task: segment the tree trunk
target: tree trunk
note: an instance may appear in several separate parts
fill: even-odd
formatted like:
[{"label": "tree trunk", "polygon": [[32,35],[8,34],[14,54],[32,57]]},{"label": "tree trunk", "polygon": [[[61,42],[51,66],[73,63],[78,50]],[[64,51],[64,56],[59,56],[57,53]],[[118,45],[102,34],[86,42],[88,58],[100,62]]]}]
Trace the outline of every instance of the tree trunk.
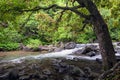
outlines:
[{"label": "tree trunk", "polygon": [[76,0],[78,3],[84,5],[85,7],[90,13],[92,17],[92,21],[93,19],[92,23],[94,27],[96,35],[98,39],[101,53],[103,62],[103,66],[104,70],[107,70],[113,67],[116,62],[115,53],[112,43],[112,42],[108,29],[108,27],[104,20],[100,14],[95,4],[90,0]]}]

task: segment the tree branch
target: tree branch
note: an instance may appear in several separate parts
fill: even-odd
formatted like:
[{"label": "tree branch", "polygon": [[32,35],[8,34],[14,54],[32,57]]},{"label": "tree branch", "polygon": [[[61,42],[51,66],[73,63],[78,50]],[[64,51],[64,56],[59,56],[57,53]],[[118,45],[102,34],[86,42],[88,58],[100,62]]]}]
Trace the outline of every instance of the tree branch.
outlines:
[{"label": "tree branch", "polygon": [[87,24],[88,23],[84,23],[83,26],[80,31],[83,31],[85,28]]},{"label": "tree branch", "polygon": [[56,24],[57,26],[59,22],[60,22],[65,11],[64,9],[62,12],[61,10],[61,13],[59,17],[56,22]]},{"label": "tree branch", "polygon": [[79,15],[79,16],[87,19],[89,16],[84,14],[85,13],[82,13],[76,9],[81,8],[81,6],[67,7],[57,6],[59,5],[53,4],[53,5],[46,7],[44,7],[38,6],[32,9],[26,9],[19,11],[21,12],[25,12],[34,11],[38,11],[42,9],[44,10],[48,10],[52,8],[60,9],[65,10],[69,10]]}]

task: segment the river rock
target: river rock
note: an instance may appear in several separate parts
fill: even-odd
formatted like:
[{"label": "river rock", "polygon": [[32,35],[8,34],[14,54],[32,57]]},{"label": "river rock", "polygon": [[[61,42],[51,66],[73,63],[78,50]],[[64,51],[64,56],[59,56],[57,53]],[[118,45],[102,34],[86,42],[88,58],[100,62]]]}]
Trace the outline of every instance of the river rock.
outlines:
[{"label": "river rock", "polygon": [[59,52],[63,50],[62,48],[56,48],[55,47],[54,52]]},{"label": "river rock", "polygon": [[44,69],[43,72],[43,74],[47,75],[51,75],[52,74],[50,70],[48,69]]},{"label": "river rock", "polygon": [[49,51],[49,48],[46,46],[39,46],[40,51]]},{"label": "river rock", "polygon": [[48,76],[46,75],[41,74],[40,76],[40,80],[47,80],[48,78]]},{"label": "river rock", "polygon": [[98,58],[96,58],[96,61],[100,64],[102,64],[102,60]]},{"label": "river rock", "polygon": [[116,56],[116,60],[119,61],[120,61],[120,56]]},{"label": "river rock", "polygon": [[76,66],[72,65],[70,67],[69,73],[73,75],[82,76],[86,74],[84,73],[83,70]]},{"label": "river rock", "polygon": [[86,53],[87,56],[92,57],[96,55],[97,54],[93,51]]},{"label": "river rock", "polygon": [[61,61],[60,65],[62,68],[66,68],[68,65],[66,63],[62,62]]},{"label": "river rock", "polygon": [[9,73],[9,77],[8,75],[9,80],[18,80],[19,77],[18,72],[19,72],[18,69],[14,68],[16,69],[12,69]]},{"label": "river rock", "polygon": [[25,51],[32,51],[32,48],[29,47],[24,45],[25,44],[21,43],[19,45],[19,49]]},{"label": "river rock", "polygon": [[69,42],[65,44],[64,48],[67,49],[74,49],[76,47],[76,43],[74,42]]},{"label": "river rock", "polygon": [[119,43],[118,41],[117,46],[120,46],[120,42]]},{"label": "river rock", "polygon": [[85,67],[84,70],[86,79],[87,77],[88,79],[89,80],[96,80],[94,79],[100,75],[100,74],[93,72],[89,67]]},{"label": "river rock", "polygon": [[80,49],[76,51],[71,54],[80,55],[82,54],[80,53],[84,50]]},{"label": "river rock", "polygon": [[63,78],[63,80],[74,80],[71,76],[67,75],[66,74]]},{"label": "river rock", "polygon": [[9,74],[10,73],[7,73],[3,74],[1,77],[0,75],[0,80],[8,80]]},{"label": "river rock", "polygon": [[29,76],[22,76],[18,79],[21,80],[30,80]]},{"label": "river rock", "polygon": [[93,51],[93,49],[87,46],[83,48],[81,54],[85,54],[89,52]]}]

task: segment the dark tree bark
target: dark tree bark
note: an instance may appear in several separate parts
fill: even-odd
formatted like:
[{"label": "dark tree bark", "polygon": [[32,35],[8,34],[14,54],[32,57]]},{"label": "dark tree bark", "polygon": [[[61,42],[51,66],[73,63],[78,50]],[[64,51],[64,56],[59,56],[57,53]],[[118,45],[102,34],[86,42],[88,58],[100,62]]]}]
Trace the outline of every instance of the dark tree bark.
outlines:
[{"label": "dark tree bark", "polygon": [[101,53],[103,62],[103,66],[104,70],[107,70],[113,67],[116,62],[115,53],[112,43],[112,42],[108,29],[108,27],[104,20],[100,14],[95,4],[90,0],[75,0],[81,5],[85,5],[82,7],[84,7],[90,12],[92,20],[92,23],[94,27],[96,35],[98,39]]}]

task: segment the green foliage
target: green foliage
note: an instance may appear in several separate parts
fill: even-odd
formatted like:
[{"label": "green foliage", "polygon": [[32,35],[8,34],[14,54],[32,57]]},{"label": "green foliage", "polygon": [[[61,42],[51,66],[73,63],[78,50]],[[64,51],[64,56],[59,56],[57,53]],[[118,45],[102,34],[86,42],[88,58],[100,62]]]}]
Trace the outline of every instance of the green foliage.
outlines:
[{"label": "green foliage", "polygon": [[[62,42],[73,41],[79,43],[86,43],[91,42],[96,39],[95,35],[91,27],[91,25],[86,26],[85,30],[81,32],[80,31],[83,25],[83,23],[82,23],[84,19],[79,17],[79,16],[70,11],[64,11],[62,17],[61,14],[62,10],[56,9],[54,8],[49,10],[43,11],[45,10],[41,10],[31,13],[33,12],[21,12],[21,10],[30,9],[40,6],[45,7],[50,5],[55,4],[62,6],[66,6],[66,2],[69,1],[68,4],[69,7],[73,7],[72,0],[0,0],[0,46],[1,45],[5,48],[5,50],[14,50],[6,48],[6,47],[7,45],[11,45],[13,43],[25,43],[27,46],[32,47],[37,47],[42,44],[50,44],[55,42],[64,41]],[[120,0],[93,0],[96,4],[99,10],[109,27],[109,30],[113,41],[120,41],[120,9],[119,4],[120,6]],[[88,16],[89,14],[89,12],[84,8],[77,9]],[[1,23],[6,23],[9,25],[6,27],[2,25],[1,25]],[[78,3],[76,1],[74,5],[78,5]],[[3,46],[5,43],[6,46],[4,46]],[[11,48],[13,47],[12,45]]]},{"label": "green foliage", "polygon": [[19,49],[19,45],[20,44],[11,42],[8,42],[4,43],[0,43],[0,50],[4,51],[8,51],[15,50]]},{"label": "green foliage", "polygon": [[71,31],[70,33],[71,29],[70,27],[66,28],[68,27],[64,28],[66,27],[59,27],[57,31],[54,33],[53,37],[53,41],[58,42],[56,41],[61,41],[65,42],[66,41],[70,41],[72,39],[72,35]]},{"label": "green foliage", "polygon": [[7,27],[9,28],[0,29],[0,43],[13,42],[20,42],[22,39],[22,35],[21,35],[12,27]]},{"label": "green foliage", "polygon": [[36,39],[28,39],[26,42],[26,46],[32,48],[36,48],[40,46],[41,44],[42,46],[42,42],[40,40]]}]

